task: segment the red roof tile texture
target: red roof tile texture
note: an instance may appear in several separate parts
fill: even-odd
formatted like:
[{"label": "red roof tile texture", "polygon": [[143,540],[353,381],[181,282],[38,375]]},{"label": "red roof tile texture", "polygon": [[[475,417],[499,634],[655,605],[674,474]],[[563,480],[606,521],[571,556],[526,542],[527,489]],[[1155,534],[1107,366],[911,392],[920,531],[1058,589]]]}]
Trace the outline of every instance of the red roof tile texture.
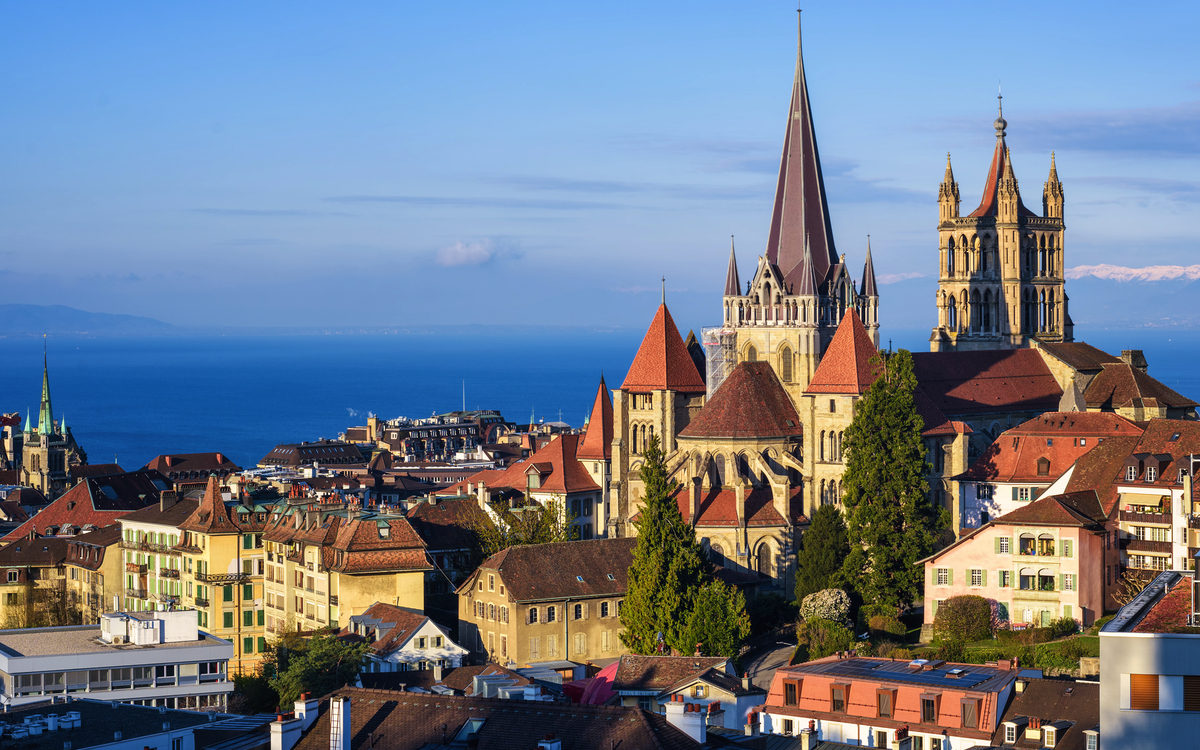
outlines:
[{"label": "red roof tile texture", "polygon": [[586,434],[576,453],[578,458],[589,460],[609,460],[611,456],[611,444],[613,440],[614,425],[612,399],[602,375],[589,419]]},{"label": "red roof tile texture", "polygon": [[1107,517],[1095,490],[1086,490],[1067,494],[1043,497],[995,519],[995,524],[1002,525],[1011,524],[1072,527],[1079,526],[1098,526],[1103,524]]},{"label": "red roof tile texture", "polygon": [[621,387],[625,391],[639,393],[649,393],[656,390],[669,390],[685,393],[705,393],[706,387],[665,304],[661,304],[643,340]]},{"label": "red roof tile texture", "polygon": [[729,660],[723,657],[702,657],[646,656],[626,654],[620,657],[613,683],[613,690],[666,690],[682,680],[699,675],[711,669],[717,669],[724,671],[726,664]]},{"label": "red roof tile texture", "polygon": [[160,488],[153,482],[157,481],[166,487],[165,478],[153,471],[141,470],[135,472],[98,478],[85,478],[35,515],[7,535],[6,541],[28,536],[32,531],[44,536],[50,526],[59,529],[66,525],[81,527],[89,524],[98,528],[113,524],[124,515],[159,502]]},{"label": "red roof tile texture", "polygon": [[913,353],[914,370],[921,390],[942,413],[950,417],[979,414],[1027,410],[1041,412],[1056,410],[1063,392],[1039,353],[1032,349],[959,352]]},{"label": "red roof tile texture", "polygon": [[1142,428],[1121,416],[1111,413],[1089,412],[1049,412],[1002,433],[959,479],[969,481],[1050,483],[1086,453],[1099,445],[1101,441],[1112,437],[1141,435]]},{"label": "red roof tile texture", "polygon": [[[375,640],[373,632],[367,640],[370,649],[377,654],[386,655],[401,647],[429,619],[426,615],[396,606],[380,602],[375,602],[355,618],[365,618],[382,620],[379,628],[382,634]],[[344,637],[355,635],[351,626],[347,626],[340,631],[339,636]]]},{"label": "red roof tile texture", "polygon": [[[691,519],[690,490],[680,488],[674,496],[684,521],[698,528],[709,527],[735,527],[739,525],[735,490],[710,489],[701,496],[698,519]],[[789,518],[785,520],[774,507],[771,488],[767,487],[752,488],[746,493],[744,510],[746,525],[752,527],[783,526],[807,523],[807,518],[803,515],[802,492],[800,488],[791,489],[788,500]]]},{"label": "red roof tile texture", "polygon": [[[1003,175],[1006,163],[1010,158],[1004,139],[998,138],[981,201],[980,205],[968,217],[974,218],[997,215],[998,210],[998,184]],[[1018,214],[1022,216],[1036,216],[1033,212],[1026,208],[1018,194]]]},{"label": "red roof tile texture", "polygon": [[[552,600],[623,595],[628,586],[628,569],[632,564],[636,538],[619,538],[514,546],[489,557],[478,570],[498,571],[513,601]],[[463,583],[459,590],[473,586],[476,579],[473,575]]]},{"label": "red roof tile texture", "polygon": [[681,438],[717,437],[738,438],[765,438],[798,436],[803,434],[801,422],[790,398],[784,390],[771,365],[765,362],[743,362],[738,364],[698,414],[680,434]]},{"label": "red roof tile texture", "polygon": [[1144,406],[1160,406],[1189,409],[1198,406],[1196,402],[1180,394],[1138,369],[1124,362],[1105,363],[1103,369],[1089,384],[1083,396],[1088,408],[1111,409]]},{"label": "red roof tile texture", "polygon": [[810,393],[863,394],[878,376],[876,370],[871,364],[871,360],[878,352],[856,312],[850,309],[842,319],[805,392]]},{"label": "red roof tile texture", "polygon": [[1039,343],[1038,348],[1060,360],[1075,369],[1083,371],[1099,371],[1105,364],[1120,362],[1119,358],[1109,354],[1085,342],[1069,342],[1065,343]]},{"label": "red roof tile texture", "polygon": [[436,493],[440,495],[457,495],[465,491],[467,485],[483,482],[488,489],[524,492],[528,486],[528,476],[532,468],[540,474],[540,486],[532,492],[553,493],[597,492],[600,488],[576,455],[582,436],[575,434],[560,434],[527,459],[513,464],[503,471],[482,471],[465,480]]}]

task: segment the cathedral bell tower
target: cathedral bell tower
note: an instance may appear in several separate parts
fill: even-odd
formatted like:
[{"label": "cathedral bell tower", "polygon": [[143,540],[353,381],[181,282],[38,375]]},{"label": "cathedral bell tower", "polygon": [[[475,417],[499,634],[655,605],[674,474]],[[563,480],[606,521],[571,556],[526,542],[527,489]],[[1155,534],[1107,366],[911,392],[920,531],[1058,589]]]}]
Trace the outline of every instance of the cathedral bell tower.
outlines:
[{"label": "cathedral bell tower", "polygon": [[1010,152],[1005,141],[1007,123],[1001,112],[994,124],[997,141],[980,205],[966,217],[960,216],[960,196],[948,155],[945,176],[939,188],[939,287],[936,298],[937,321],[930,338],[931,351],[996,349],[1028,347],[1032,341],[1058,342],[1073,341],[1073,326],[1068,311],[1064,272],[1063,192],[1052,153],[1050,173],[1043,192],[1043,217],[1024,207]]}]

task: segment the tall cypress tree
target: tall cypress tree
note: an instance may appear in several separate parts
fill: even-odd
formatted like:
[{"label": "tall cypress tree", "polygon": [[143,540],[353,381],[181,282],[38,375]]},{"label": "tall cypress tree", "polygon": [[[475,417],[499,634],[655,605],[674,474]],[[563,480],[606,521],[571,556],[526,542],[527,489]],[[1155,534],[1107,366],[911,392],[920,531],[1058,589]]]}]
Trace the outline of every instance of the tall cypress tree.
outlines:
[{"label": "tall cypress tree", "polygon": [[916,383],[911,353],[901,350],[880,362],[879,375],[856,406],[854,418],[843,436],[847,465],[843,477],[843,502],[847,510],[847,524],[850,550],[843,566],[843,574],[867,603],[896,606],[916,600],[924,574],[913,563],[932,553],[938,533],[947,523],[946,512],[928,500],[926,451],[921,436],[923,421],[915,409],[914,394]]},{"label": "tall cypress tree", "polygon": [[691,655],[695,644],[688,644],[687,628],[699,588],[705,580],[703,554],[691,526],[685,522],[672,495],[679,486],[667,476],[665,459],[656,436],[651,437],[643,454],[644,462],[640,474],[645,487],[644,505],[635,526],[638,533],[633,562],[628,573],[629,582],[620,617],[624,629],[620,638],[633,653],[652,654],[658,651],[658,633],[663,632],[666,646]]},{"label": "tall cypress tree", "polygon": [[807,595],[832,587],[835,576],[839,573],[849,553],[849,545],[846,525],[839,507],[832,505],[819,506],[813,514],[809,528],[803,535],[798,556],[795,589],[796,602],[800,604]]},{"label": "tall cypress tree", "polygon": [[[704,656],[722,656],[733,658],[738,656],[745,639],[749,637],[751,630],[750,618],[746,612],[744,595],[736,588],[714,578],[699,589],[684,637],[687,644]],[[689,655],[695,651],[683,651]]]}]

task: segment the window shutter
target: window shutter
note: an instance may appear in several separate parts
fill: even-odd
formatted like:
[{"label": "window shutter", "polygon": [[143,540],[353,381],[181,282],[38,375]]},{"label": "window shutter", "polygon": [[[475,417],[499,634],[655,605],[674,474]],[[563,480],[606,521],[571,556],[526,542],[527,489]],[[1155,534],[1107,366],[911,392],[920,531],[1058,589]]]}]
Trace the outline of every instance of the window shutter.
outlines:
[{"label": "window shutter", "polygon": [[948,570],[948,581],[949,585],[953,585],[953,569],[951,568],[949,569]]},{"label": "window shutter", "polygon": [[932,617],[936,617],[938,606],[939,603],[937,599],[932,599]]},{"label": "window shutter", "polygon": [[1072,605],[1064,604],[1062,610],[1062,614],[1063,618],[1069,618],[1073,619]]},{"label": "window shutter", "polygon": [[1060,592],[1064,590],[1064,574],[1060,573],[1058,577],[1058,589]]},{"label": "window shutter", "polygon": [[1159,675],[1130,674],[1130,709],[1135,710],[1159,710]]},{"label": "window shutter", "polygon": [[1001,542],[1000,541],[1000,537],[996,537],[994,540],[994,550],[995,554],[1000,554],[1001,549],[1000,546]]},{"label": "window shutter", "polygon": [[1012,501],[1019,501],[1019,489],[1016,487],[1012,487]]},{"label": "window shutter", "polygon": [[1073,557],[1073,540],[1063,540],[1062,549],[1063,547],[1063,556],[1069,558]]},{"label": "window shutter", "polygon": [[988,571],[986,569],[981,571],[982,581],[982,586],[987,587],[987,575]]}]

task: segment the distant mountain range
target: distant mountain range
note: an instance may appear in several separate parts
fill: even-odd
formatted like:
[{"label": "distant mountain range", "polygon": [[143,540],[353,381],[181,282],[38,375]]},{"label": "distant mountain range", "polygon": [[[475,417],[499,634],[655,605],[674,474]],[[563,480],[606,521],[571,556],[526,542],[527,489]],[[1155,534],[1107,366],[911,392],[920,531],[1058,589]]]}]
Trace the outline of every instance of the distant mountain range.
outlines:
[{"label": "distant mountain range", "polygon": [[64,336],[98,336],[159,335],[172,333],[177,330],[175,326],[152,318],[129,315],[89,312],[61,305],[45,306],[22,304],[2,304],[0,308],[0,337],[15,337],[38,336],[45,334]]}]

